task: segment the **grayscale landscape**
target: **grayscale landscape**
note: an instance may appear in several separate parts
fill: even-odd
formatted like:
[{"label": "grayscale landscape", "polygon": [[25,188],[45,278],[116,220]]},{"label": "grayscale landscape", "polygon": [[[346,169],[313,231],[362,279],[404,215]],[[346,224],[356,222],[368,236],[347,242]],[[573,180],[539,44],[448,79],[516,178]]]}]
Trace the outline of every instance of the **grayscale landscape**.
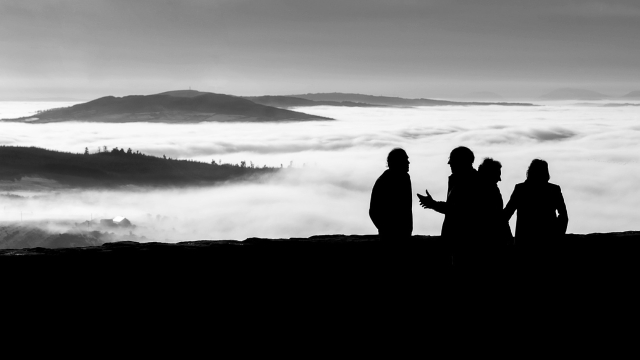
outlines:
[{"label": "grayscale landscape", "polygon": [[465,145],[476,154],[475,168],[487,156],[502,162],[502,180],[497,184],[506,204],[516,184],[524,181],[530,161],[539,157],[549,163],[551,182],[561,186],[569,213],[568,234],[608,233],[639,230],[640,172],[640,4],[633,1],[555,1],[517,2],[494,0],[484,2],[331,0],[325,1],[107,1],[103,0],[23,1],[0,2],[0,201],[0,249],[84,247],[119,241],[174,243],[199,240],[243,240],[249,238],[305,238],[314,236],[378,234],[368,214],[372,185],[386,169],[386,156],[392,148],[401,147],[409,154],[413,204],[413,235],[439,236],[444,216],[421,208],[415,195],[428,189],[435,199],[446,200],[450,150]]}]

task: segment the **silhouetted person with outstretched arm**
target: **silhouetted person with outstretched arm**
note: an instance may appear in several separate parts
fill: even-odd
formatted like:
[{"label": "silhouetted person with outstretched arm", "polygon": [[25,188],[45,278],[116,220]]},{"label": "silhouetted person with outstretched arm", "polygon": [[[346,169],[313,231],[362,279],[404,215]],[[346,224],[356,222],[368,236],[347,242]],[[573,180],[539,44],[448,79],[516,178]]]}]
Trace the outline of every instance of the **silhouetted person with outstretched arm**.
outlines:
[{"label": "silhouetted person with outstretched arm", "polygon": [[442,238],[448,242],[454,257],[454,262],[460,265],[465,264],[479,246],[482,235],[478,232],[481,223],[480,213],[482,209],[480,202],[480,193],[481,189],[479,177],[477,171],[473,168],[474,156],[473,152],[467,147],[457,147],[451,151],[448,163],[453,174],[449,176],[447,198],[445,202],[435,201],[426,189],[426,196],[418,195],[422,207],[432,209],[445,215],[441,233]]},{"label": "silhouetted person with outstretched arm", "polygon": [[504,204],[502,196],[497,184],[501,179],[501,171],[502,165],[497,161],[491,158],[485,158],[482,163],[478,166],[478,172],[481,184],[480,199],[483,210],[480,214],[481,216],[481,228],[478,233],[483,234],[485,244],[489,250],[494,250],[497,248],[502,248],[512,243],[512,234],[508,222],[503,215],[503,208]]},{"label": "silhouetted person with outstretched arm", "polygon": [[[565,234],[568,222],[568,214],[560,186],[548,182],[550,178],[547,161],[534,159],[528,168],[526,181],[516,185],[509,201],[504,211],[505,218],[507,222],[517,210],[518,211],[515,234],[515,247],[547,247],[552,241]],[[550,247],[548,251],[553,251]]]},{"label": "silhouetted person with outstretched arm", "polygon": [[388,155],[387,160],[388,168],[377,180],[372,190],[369,213],[370,217],[377,229],[382,240],[405,240],[410,238],[413,230],[412,199],[411,181],[408,173],[409,169],[409,159],[405,151],[399,148],[395,148]]}]

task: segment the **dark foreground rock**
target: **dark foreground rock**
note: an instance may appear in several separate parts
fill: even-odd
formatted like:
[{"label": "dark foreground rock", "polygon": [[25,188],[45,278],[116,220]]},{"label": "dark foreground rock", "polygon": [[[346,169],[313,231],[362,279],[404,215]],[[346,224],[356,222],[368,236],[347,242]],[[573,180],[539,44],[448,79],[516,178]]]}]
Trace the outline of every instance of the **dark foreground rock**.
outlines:
[{"label": "dark foreground rock", "polygon": [[250,238],[243,241],[227,240],[211,241],[207,240],[172,243],[122,241],[106,243],[100,246],[73,247],[52,249],[40,248],[0,250],[0,258],[3,263],[28,263],[35,266],[52,262],[68,265],[78,263],[88,264],[87,268],[98,267],[104,264],[115,264],[119,267],[128,266],[137,266],[178,271],[191,268],[207,269],[207,276],[214,276],[216,272],[258,275],[281,271],[288,274],[312,274],[323,275],[354,272],[388,274],[402,272],[410,274],[419,273],[426,269],[444,271],[455,269],[473,270],[489,268],[500,268],[506,273],[518,269],[547,271],[551,269],[598,271],[604,272],[613,269],[636,267],[640,248],[640,232],[628,232],[597,234],[569,234],[554,244],[552,248],[521,249],[517,246],[509,248],[499,255],[471,254],[472,263],[452,261],[447,244],[438,236],[413,236],[411,240],[402,242],[381,242],[376,235],[320,235],[307,238],[273,239]]},{"label": "dark foreground rock", "polygon": [[246,340],[249,333],[287,347],[304,339],[335,345],[341,340],[352,344],[360,338],[359,349],[375,349],[395,338],[405,345],[423,347],[433,333],[443,337],[447,348],[459,345],[460,331],[469,330],[474,337],[487,336],[503,345],[512,341],[494,331],[497,326],[505,335],[547,343],[556,337],[564,342],[568,327],[586,330],[625,328],[612,318],[629,323],[631,311],[637,307],[636,289],[640,243],[640,231],[606,234],[568,235],[552,249],[533,253],[509,251],[497,267],[471,266],[452,266],[446,244],[438,237],[416,236],[404,243],[382,243],[375,235],[325,235],[302,239],[248,239],[244,241],[196,241],[173,244],[120,242],[82,248],[1,250],[0,257],[1,290],[4,299],[13,303],[4,307],[5,314],[41,316],[45,314],[59,314],[58,325],[76,317],[92,323],[97,316],[108,314],[136,334],[139,324],[153,324],[155,332],[170,333],[199,330],[200,335],[220,331]]}]

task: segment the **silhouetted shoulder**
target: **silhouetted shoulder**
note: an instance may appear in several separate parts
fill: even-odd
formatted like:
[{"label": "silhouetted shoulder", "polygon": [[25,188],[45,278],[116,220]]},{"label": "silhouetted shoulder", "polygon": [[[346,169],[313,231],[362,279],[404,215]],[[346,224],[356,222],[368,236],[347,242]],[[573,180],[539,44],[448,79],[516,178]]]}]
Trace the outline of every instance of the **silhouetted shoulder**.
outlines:
[{"label": "silhouetted shoulder", "polygon": [[551,183],[536,184],[534,183],[523,182],[515,185],[513,193],[517,196],[521,194],[524,196],[538,194],[545,194],[548,196],[552,195],[561,194],[561,186]]},{"label": "silhouetted shoulder", "polygon": [[[516,184],[512,193],[508,205],[507,203],[507,207],[510,207],[517,206],[516,204],[519,200],[518,198],[524,196],[521,194],[526,194],[527,192],[527,184],[523,182],[524,183],[520,183]],[[515,208],[512,210],[515,211]]]},{"label": "silhouetted shoulder", "polygon": [[374,184],[374,188],[378,187],[391,186],[395,183],[399,181],[410,181],[410,175],[407,173],[400,173],[389,170],[385,170],[379,177]]},{"label": "silhouetted shoulder", "polygon": [[387,169],[380,175],[379,179],[383,179],[381,180],[384,181],[394,179],[401,179],[408,178],[411,176],[407,173],[397,172]]},{"label": "silhouetted shoulder", "polygon": [[551,183],[546,183],[542,185],[544,186],[539,186],[539,190],[537,191],[540,191],[548,196],[554,197],[561,196],[561,187],[558,185]]},{"label": "silhouetted shoulder", "polygon": [[552,191],[557,192],[561,192],[561,187],[558,185],[552,183],[548,183],[548,186]]}]

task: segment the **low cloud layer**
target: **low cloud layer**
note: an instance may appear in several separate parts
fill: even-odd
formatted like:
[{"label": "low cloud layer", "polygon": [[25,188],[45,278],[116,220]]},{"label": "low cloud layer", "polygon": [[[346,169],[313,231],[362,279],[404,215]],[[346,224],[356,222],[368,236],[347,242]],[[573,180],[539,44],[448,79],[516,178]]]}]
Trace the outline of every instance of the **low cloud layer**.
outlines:
[{"label": "low cloud layer", "polygon": [[[637,124],[640,112],[638,107],[608,108],[560,104],[541,107],[446,107],[409,109],[316,107],[298,109],[306,112],[338,119],[333,122],[316,122],[273,124],[242,123],[238,124],[212,123],[183,125],[167,124],[89,124],[77,123],[40,125],[0,123],[0,145],[34,146],[81,153],[87,146],[91,152],[102,146],[130,148],[157,155],[228,162],[251,161],[258,165],[294,167],[277,176],[258,183],[225,185],[202,189],[172,190],[127,189],[116,191],[59,191],[59,195],[15,202],[3,199],[2,221],[14,221],[22,210],[29,219],[51,218],[82,221],[95,217],[127,216],[153,239],[170,241],[197,239],[243,239],[249,237],[290,237],[320,234],[368,234],[376,232],[367,215],[370,190],[377,177],[384,171],[386,154],[394,147],[403,147],[410,155],[413,191],[423,193],[425,188],[437,199],[445,199],[448,170],[447,160],[450,149],[462,145],[470,147],[476,154],[476,165],[485,157],[493,157],[503,163],[503,180],[499,185],[506,203],[515,184],[524,180],[527,167],[533,158],[542,158],[549,162],[552,181],[562,187],[569,212],[569,232],[580,233],[639,230],[640,218],[636,209],[640,199],[640,129]],[[414,200],[415,234],[439,234],[443,215],[421,209]],[[43,193],[22,193],[29,197]]]}]

